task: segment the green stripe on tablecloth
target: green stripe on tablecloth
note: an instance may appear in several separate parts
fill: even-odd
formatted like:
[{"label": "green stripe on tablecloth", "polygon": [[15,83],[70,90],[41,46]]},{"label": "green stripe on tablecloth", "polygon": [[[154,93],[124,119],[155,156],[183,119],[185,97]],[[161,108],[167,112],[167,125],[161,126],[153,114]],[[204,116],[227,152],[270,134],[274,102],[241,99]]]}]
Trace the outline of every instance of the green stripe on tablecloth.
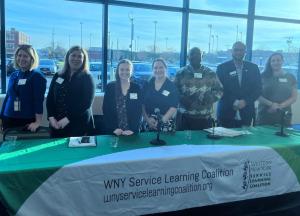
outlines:
[{"label": "green stripe on tablecloth", "polygon": [[[50,176],[59,169],[64,166],[79,161],[98,156],[134,149],[150,147],[149,143],[151,139],[155,138],[155,133],[143,133],[145,134],[126,137],[120,137],[118,147],[114,149],[111,145],[115,138],[112,136],[101,136],[97,137],[97,147],[75,148],[67,148],[67,139],[28,141],[17,142],[18,147],[9,153],[5,148],[0,148],[0,196],[5,194],[5,200],[10,200],[10,203],[4,203],[10,207],[11,214],[15,214],[25,200]],[[191,139],[189,140],[185,137],[186,132],[178,132],[172,135],[161,135],[161,138],[167,141],[167,145],[191,144],[220,145],[268,146],[273,148],[284,158],[294,171],[300,183],[300,170],[299,166],[300,156],[300,138],[299,134],[293,134],[287,138],[274,136],[275,128],[259,127],[249,129],[254,135],[243,136],[234,138],[224,138],[220,140],[210,140],[206,138],[206,133],[195,131],[191,132]],[[18,185],[26,185],[26,188],[18,188]],[[4,197],[0,197],[1,201],[4,202]]]},{"label": "green stripe on tablecloth", "polygon": [[[141,148],[150,147],[149,142],[155,137],[155,133],[142,133],[144,134],[128,137],[120,137],[118,147],[116,148],[110,147],[115,137],[111,136],[101,136],[97,137],[97,147],[73,148],[67,148],[67,139],[47,140],[36,140],[17,142],[17,144],[21,146],[12,152],[6,153],[5,149],[0,148],[0,174],[7,172],[14,172],[20,170],[24,171],[28,170],[44,168],[50,169],[55,168],[59,168],[65,165],[93,157],[129,150]],[[206,138],[206,133],[204,132],[192,131],[191,141],[187,139],[184,131],[180,131],[172,135],[161,135],[161,138],[167,141],[167,145],[192,144],[215,145],[213,144],[224,145],[264,146],[272,147],[281,153],[282,148],[286,148],[298,155],[298,145],[300,145],[300,134],[294,134],[287,138],[275,136],[273,128],[259,127],[249,129],[255,134],[251,135],[232,138],[225,138],[218,140],[210,140]],[[285,150],[282,151],[284,154]]]}]

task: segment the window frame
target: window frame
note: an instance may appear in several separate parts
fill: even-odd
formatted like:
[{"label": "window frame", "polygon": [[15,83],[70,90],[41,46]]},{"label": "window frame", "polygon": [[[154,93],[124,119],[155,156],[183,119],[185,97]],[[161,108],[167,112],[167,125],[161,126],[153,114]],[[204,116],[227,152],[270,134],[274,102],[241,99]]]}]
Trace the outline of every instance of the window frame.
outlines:
[{"label": "window frame", "polygon": [[[109,51],[107,44],[108,40],[108,20],[109,14],[108,9],[108,5],[131,7],[135,8],[157,10],[162,11],[169,11],[180,12],[182,16],[181,30],[180,53],[180,66],[186,65],[187,50],[188,44],[188,32],[189,14],[198,14],[225,17],[242,18],[247,20],[246,44],[247,48],[246,60],[251,61],[252,57],[253,38],[254,28],[254,20],[260,20],[278,22],[299,24],[300,28],[300,19],[295,19],[274,17],[255,15],[256,0],[248,0],[248,14],[223,12],[221,11],[203,10],[190,8],[190,0],[182,0],[183,2],[182,7],[178,7],[162,5],[153,5],[145,3],[129,2],[118,0],[62,0],[65,1],[73,1],[87,3],[93,3],[102,4],[102,75],[102,91],[104,91],[107,84],[108,55]],[[6,47],[5,40],[6,36],[5,34],[6,30],[5,25],[5,3],[9,0],[0,1],[0,6],[1,38],[0,44],[1,48],[1,62],[6,62]],[[1,90],[2,94],[6,94],[6,64],[1,64]],[[298,88],[300,88],[300,54],[299,52],[297,77],[298,83]]]}]

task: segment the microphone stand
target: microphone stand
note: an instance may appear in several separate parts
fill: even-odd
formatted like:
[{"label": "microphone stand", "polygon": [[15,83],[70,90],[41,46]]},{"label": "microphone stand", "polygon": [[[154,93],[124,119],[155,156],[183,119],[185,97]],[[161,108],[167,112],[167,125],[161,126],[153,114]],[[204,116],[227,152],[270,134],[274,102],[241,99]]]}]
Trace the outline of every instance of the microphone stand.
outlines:
[{"label": "microphone stand", "polygon": [[213,139],[216,140],[222,138],[222,136],[215,134],[215,125],[216,123],[214,118],[212,117],[210,117],[210,119],[212,123],[212,133],[207,134],[207,138],[209,139]]},{"label": "microphone stand", "polygon": [[288,134],[284,132],[284,122],[285,118],[288,113],[282,110],[279,110],[281,115],[280,129],[281,130],[274,133],[278,136],[284,137],[288,137],[289,136]]},{"label": "microphone stand", "polygon": [[150,144],[159,146],[161,145],[165,145],[166,143],[165,141],[160,139],[161,123],[161,116],[159,112],[157,114],[158,122],[157,127],[157,131],[156,138],[150,141]]}]

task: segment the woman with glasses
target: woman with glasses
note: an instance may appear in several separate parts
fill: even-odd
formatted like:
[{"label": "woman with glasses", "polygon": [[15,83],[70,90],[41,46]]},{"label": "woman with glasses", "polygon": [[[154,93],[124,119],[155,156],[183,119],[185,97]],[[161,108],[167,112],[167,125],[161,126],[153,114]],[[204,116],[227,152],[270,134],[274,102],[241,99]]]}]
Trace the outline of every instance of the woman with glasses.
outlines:
[{"label": "woman with glasses", "polygon": [[10,128],[19,127],[23,127],[33,132],[36,131],[41,124],[42,120],[43,112],[43,106],[44,96],[46,88],[46,79],[43,74],[34,70],[38,65],[39,60],[38,55],[34,48],[29,45],[20,45],[17,49],[14,56],[14,65],[17,70],[11,74],[8,85],[7,93],[1,110],[2,124],[3,130]]},{"label": "woman with glasses", "polygon": [[91,107],[93,102],[95,87],[93,79],[88,69],[88,56],[86,51],[82,48],[78,46],[74,46],[69,49],[65,57],[65,61],[64,66],[61,72],[55,74],[51,82],[47,98],[47,103],[46,103],[51,132],[51,137],[62,137],[81,136],[88,135],[94,127]]}]

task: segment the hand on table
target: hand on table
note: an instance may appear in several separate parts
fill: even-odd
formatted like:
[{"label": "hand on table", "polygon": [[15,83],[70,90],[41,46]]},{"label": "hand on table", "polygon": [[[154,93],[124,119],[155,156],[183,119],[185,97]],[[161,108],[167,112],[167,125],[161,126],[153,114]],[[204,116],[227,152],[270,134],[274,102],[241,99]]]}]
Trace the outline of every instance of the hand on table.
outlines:
[{"label": "hand on table", "polygon": [[239,110],[244,108],[245,106],[246,108],[246,101],[242,99],[243,100],[239,100],[238,107]]},{"label": "hand on table", "polygon": [[64,118],[58,121],[57,123],[60,129],[62,129],[66,127],[70,122],[68,118],[66,117],[64,117]]},{"label": "hand on table", "polygon": [[147,122],[150,128],[153,129],[157,129],[157,126],[158,122],[152,117],[150,117]]},{"label": "hand on table", "polygon": [[27,128],[29,130],[32,132],[35,132],[40,125],[41,124],[37,122],[33,122],[29,124]]},{"label": "hand on table", "polygon": [[118,136],[122,135],[123,131],[124,130],[118,128],[114,130],[113,133]]},{"label": "hand on table", "polygon": [[122,132],[122,135],[128,136],[133,134],[133,131],[129,130],[126,130]]},{"label": "hand on table", "polygon": [[49,120],[50,126],[56,129],[59,129],[59,126],[57,120],[53,117],[49,117]]},{"label": "hand on table", "polygon": [[279,104],[277,103],[271,103],[273,104],[269,107],[268,111],[269,113],[273,113],[277,111],[277,110],[281,108]]}]

